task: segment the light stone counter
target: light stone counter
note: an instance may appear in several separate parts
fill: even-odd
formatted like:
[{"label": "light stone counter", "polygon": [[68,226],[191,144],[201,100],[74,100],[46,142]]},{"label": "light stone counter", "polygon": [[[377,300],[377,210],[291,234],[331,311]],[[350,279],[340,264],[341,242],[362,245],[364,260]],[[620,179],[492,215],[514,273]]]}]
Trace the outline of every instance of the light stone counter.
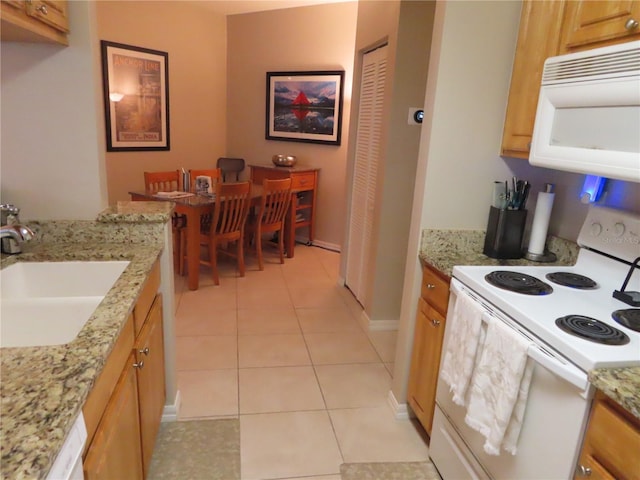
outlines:
[{"label": "light stone counter", "polygon": [[[429,264],[450,277],[455,265],[535,266],[548,265],[575,265],[579,248],[575,243],[555,237],[549,237],[547,243],[549,250],[557,255],[557,261],[552,263],[537,263],[525,259],[507,260],[501,260],[490,258],[482,253],[484,242],[485,232],[477,230],[435,230],[425,229],[422,234],[422,239],[420,253],[420,260]],[[640,418],[640,366],[631,368],[600,369],[589,372],[589,380],[593,385],[635,416]]]},{"label": "light stone counter", "polygon": [[[102,213],[97,222],[77,221],[25,222],[37,231],[39,242],[27,247],[22,254],[2,258],[2,267],[20,261],[109,260],[129,260],[130,263],[83,328],[76,339],[65,345],[0,349],[1,372],[0,391],[0,479],[45,478],[63,442],[101,370],[124,324],[132,311],[152,267],[162,252],[162,231],[173,210],[173,204],[166,202],[141,202],[128,209],[125,204]],[[145,203],[148,208],[143,212]]]}]

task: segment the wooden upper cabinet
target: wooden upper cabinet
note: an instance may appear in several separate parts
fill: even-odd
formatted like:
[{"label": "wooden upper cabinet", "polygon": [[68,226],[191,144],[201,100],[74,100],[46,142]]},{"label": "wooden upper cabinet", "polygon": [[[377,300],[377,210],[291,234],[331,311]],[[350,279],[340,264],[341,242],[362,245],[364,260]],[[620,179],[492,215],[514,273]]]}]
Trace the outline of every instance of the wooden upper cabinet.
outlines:
[{"label": "wooden upper cabinet", "polygon": [[564,18],[564,27],[562,33],[562,39],[559,54],[567,53],[635,40],[640,38],[640,0],[633,0],[619,1],[608,0],[604,1],[575,1],[567,2]]},{"label": "wooden upper cabinet", "polygon": [[565,1],[523,1],[520,24],[507,107],[501,151],[501,155],[511,157],[528,159],[543,68],[545,59],[558,53]]},{"label": "wooden upper cabinet", "polygon": [[58,43],[68,45],[67,35],[69,31],[68,12],[68,2],[64,0],[0,0],[1,36],[2,41],[32,42]]}]

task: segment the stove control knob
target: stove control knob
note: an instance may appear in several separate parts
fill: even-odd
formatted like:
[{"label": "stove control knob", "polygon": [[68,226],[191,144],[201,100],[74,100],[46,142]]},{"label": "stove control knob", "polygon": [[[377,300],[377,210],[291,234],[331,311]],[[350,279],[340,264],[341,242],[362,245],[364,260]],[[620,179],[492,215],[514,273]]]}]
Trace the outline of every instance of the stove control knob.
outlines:
[{"label": "stove control knob", "polygon": [[620,237],[624,234],[626,229],[624,223],[618,222],[614,225],[614,234],[616,237]]},{"label": "stove control knob", "polygon": [[592,223],[590,228],[592,236],[597,237],[601,234],[603,229],[601,224],[597,222],[593,222],[595,223]]}]

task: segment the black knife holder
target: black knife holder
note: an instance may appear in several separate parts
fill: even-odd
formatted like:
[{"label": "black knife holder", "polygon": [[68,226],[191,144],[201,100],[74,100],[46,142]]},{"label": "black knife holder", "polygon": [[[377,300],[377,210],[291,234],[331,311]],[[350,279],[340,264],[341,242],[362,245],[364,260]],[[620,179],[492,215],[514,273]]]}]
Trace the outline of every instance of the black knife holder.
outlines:
[{"label": "black knife holder", "polygon": [[522,258],[523,254],[522,244],[527,212],[526,210],[513,210],[501,209],[491,206],[489,215],[487,228],[484,245],[483,253],[489,257],[499,259],[515,259]]}]

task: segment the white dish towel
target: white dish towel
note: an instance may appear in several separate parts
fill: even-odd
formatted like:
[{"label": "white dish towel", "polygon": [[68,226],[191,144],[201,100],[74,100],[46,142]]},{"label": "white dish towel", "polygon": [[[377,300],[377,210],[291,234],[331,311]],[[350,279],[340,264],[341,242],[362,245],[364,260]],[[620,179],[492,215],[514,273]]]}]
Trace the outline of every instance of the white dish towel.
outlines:
[{"label": "white dish towel", "polygon": [[518,452],[516,447],[522,425],[534,363],[528,356],[529,341],[501,321],[490,319],[481,355],[471,381],[469,400],[465,422],[472,428],[480,432],[485,438],[484,451],[491,455],[499,455],[502,448],[514,455]]},{"label": "white dish towel", "polygon": [[482,318],[484,311],[478,302],[474,301],[470,296],[461,290],[457,295],[451,320],[447,326],[448,332],[448,338],[443,360],[440,376],[445,383],[449,386],[455,403],[461,406],[465,405],[466,394],[472,374],[479,342],[482,323]]}]

